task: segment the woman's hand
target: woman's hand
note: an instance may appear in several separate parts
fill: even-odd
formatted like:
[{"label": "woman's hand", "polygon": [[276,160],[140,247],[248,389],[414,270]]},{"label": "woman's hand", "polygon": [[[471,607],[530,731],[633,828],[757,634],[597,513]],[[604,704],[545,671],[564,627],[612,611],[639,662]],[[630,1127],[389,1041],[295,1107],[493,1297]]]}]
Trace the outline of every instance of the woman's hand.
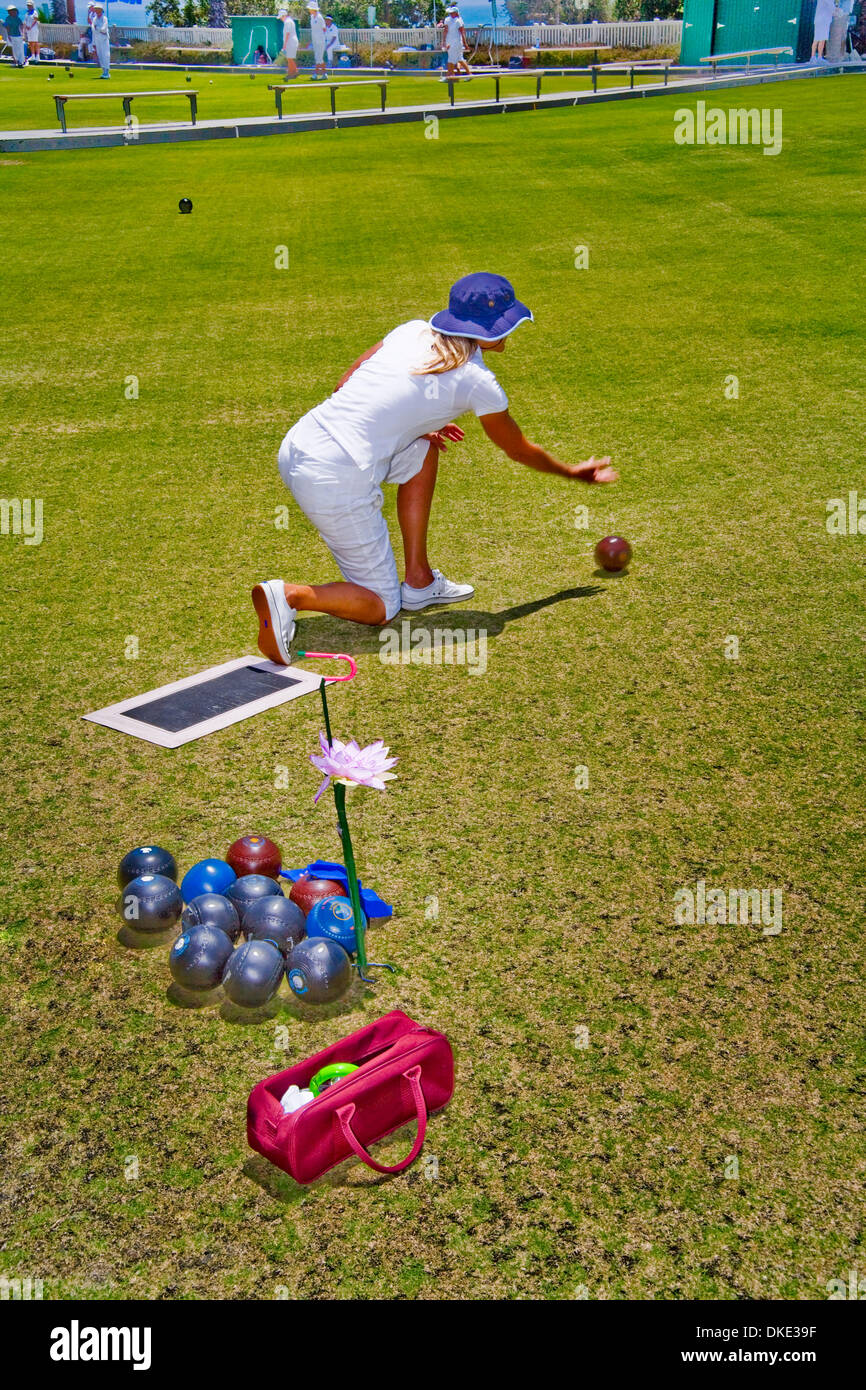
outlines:
[{"label": "woman's hand", "polygon": [[464,430],[455,423],[451,423],[442,427],[442,429],[422,436],[443,451],[448,450],[446,441],[461,442],[465,436]]},{"label": "woman's hand", "polygon": [[610,466],[610,456],[597,459],[593,456],[588,460],[575,465],[570,471],[570,476],[578,480],[589,484],[602,483],[612,483],[618,481],[619,475],[617,471]]}]

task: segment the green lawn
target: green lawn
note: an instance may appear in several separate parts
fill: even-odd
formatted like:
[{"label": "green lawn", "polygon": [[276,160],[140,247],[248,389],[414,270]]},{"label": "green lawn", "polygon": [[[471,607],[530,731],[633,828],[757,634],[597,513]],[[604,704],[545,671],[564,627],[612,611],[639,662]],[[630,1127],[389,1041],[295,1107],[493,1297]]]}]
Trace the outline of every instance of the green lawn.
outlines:
[{"label": "green lawn", "polygon": [[[864,537],[827,534],[826,501],[862,487],[866,283],[858,268],[864,214],[859,83],[837,78],[718,93],[716,103],[782,108],[784,150],[675,146],[674,113],[685,97],[443,123],[436,140],[415,124],[272,139],[25,155],[0,158],[5,313],[3,495],[44,500],[43,544],[1,535],[5,811],[0,846],[3,1275],[44,1278],[46,1297],[350,1297],[571,1299],[824,1298],[827,1281],[862,1265],[862,936]],[[321,581],[335,574],[313,531],[292,508],[288,531],[273,526],[284,493],[274,459],[286,427],[326,393],[351,360],[398,321],[439,308],[454,277],[484,267],[507,274],[536,313],[496,365],[525,431],[569,460],[610,451],[623,480],[599,492],[532,473],[497,456],[474,421],[444,462],[434,520],[434,563],[477,586],[470,605],[413,619],[413,626],[485,629],[489,669],[381,664],[378,633],[313,615],[301,621],[301,645],[355,653],[360,676],[331,694],[334,733],[392,744],[399,780],[353,802],[360,874],[397,906],[394,920],[373,930],[370,955],[399,963],[401,974],[312,1015],[281,994],[269,1017],[248,1022],[174,1003],[164,946],[133,952],[117,941],[114,868],[127,847],[152,840],[175,850],[182,868],[255,829],[274,836],[291,864],[339,854],[331,804],[312,805],[319,705],[308,698],[171,753],[80,721],[82,713],[254,649],[250,585],[269,575]],[[439,1168],[384,1182],[356,1164],[303,1191],[246,1149],[243,1107],[254,1082],[396,1006],[448,1032],[457,1054],[457,1092],[428,1135]],[[783,890],[784,929],[674,923],[675,894],[702,879],[711,887]],[[0,80],[5,125],[32,122],[30,87],[48,105],[42,74]],[[632,571],[616,579],[596,574],[590,548],[613,529],[632,539]],[[253,104],[253,82],[226,78],[223,96]],[[289,246],[290,270],[273,268],[277,246]]]},{"label": "green lawn", "polygon": [[[197,90],[199,120],[275,115],[274,97],[267,84],[285,81],[285,71],[272,70],[253,74],[139,70],[127,70],[121,64],[113,68],[111,81],[118,92]],[[0,67],[0,130],[56,128],[55,93],[78,95],[87,92],[103,94],[110,89],[100,80],[98,68],[72,66],[68,72],[63,67],[15,69]],[[425,106],[449,102],[448,89],[438,76],[390,76],[387,100],[389,106]],[[66,107],[68,127],[123,125],[124,117],[119,96],[117,102],[73,103]],[[303,74],[295,87],[283,96],[284,112],[330,112],[329,95]],[[132,110],[143,123],[188,120],[188,103],[173,98],[151,98],[134,104]],[[479,75],[455,87],[455,101],[494,99],[493,78]],[[589,73],[563,77],[544,77],[542,93],[592,90]],[[368,85],[351,98],[341,93],[337,99],[338,110],[379,109],[379,89]],[[501,96],[535,95],[537,77],[530,73],[502,76]],[[628,73],[599,79],[599,88],[628,85]],[[655,74],[636,74],[635,85],[654,85],[662,80]],[[337,80],[347,85],[363,77],[340,76]]]}]

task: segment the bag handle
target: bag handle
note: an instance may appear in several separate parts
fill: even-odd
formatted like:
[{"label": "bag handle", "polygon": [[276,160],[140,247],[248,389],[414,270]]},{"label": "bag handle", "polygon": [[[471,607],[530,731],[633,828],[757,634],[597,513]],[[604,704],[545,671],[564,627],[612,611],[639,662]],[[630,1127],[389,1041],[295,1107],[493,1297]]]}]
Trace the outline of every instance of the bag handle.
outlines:
[{"label": "bag handle", "polygon": [[395,1165],[390,1166],[382,1164],[371,1156],[356,1137],[351,1127],[351,1121],[356,1109],[354,1102],[339,1108],[337,1114],[345,1139],[355,1154],[368,1166],[378,1172],[385,1174],[396,1174],[408,1168],[418,1157],[424,1144],[427,1124],[427,1112],[425,1098],[420,1084],[421,1068],[419,1064],[403,1073],[404,1078],[409,1082],[415,1103],[418,1123],[418,1132],[409,1154]]}]

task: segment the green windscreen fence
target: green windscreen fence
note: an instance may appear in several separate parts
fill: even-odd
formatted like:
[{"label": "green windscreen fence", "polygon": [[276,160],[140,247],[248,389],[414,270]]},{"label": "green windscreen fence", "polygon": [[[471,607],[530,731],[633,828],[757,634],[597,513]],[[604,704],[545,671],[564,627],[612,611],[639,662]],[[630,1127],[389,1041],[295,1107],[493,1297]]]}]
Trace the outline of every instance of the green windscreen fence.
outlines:
[{"label": "green windscreen fence", "polygon": [[230,20],[232,32],[233,54],[233,64],[238,65],[255,65],[257,48],[261,46],[272,63],[281,51],[283,44],[283,29],[282,22],[274,16],[232,16]]},{"label": "green windscreen fence", "polygon": [[788,46],[792,48],[794,57],[801,57],[803,46],[811,43],[811,28],[816,0],[685,0],[680,62],[692,66],[703,58],[732,52]]}]

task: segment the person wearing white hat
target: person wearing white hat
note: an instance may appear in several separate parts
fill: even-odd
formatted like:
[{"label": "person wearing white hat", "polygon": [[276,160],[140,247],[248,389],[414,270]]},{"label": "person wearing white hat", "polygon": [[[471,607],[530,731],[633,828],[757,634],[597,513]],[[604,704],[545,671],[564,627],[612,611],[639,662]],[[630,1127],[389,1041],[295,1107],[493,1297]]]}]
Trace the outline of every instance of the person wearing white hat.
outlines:
[{"label": "person wearing white hat", "polygon": [[101,80],[107,80],[110,76],[110,44],[108,20],[104,12],[104,6],[101,0],[94,0],[93,7],[94,13],[91,25],[97,61],[102,69]]},{"label": "person wearing white hat", "polygon": [[463,22],[456,3],[448,6],[444,23],[444,42],[443,46],[447,54],[447,76],[452,77],[459,74],[470,74],[470,69],[464,58],[464,50],[466,46],[466,36]]},{"label": "person wearing white hat", "polygon": [[336,62],[336,51],[340,41],[340,32],[331,15],[325,15],[325,59],[328,67],[333,68]]},{"label": "person wearing white hat", "polygon": [[325,22],[317,3],[310,3],[306,6],[310,15],[311,36],[315,67],[313,80],[325,79],[326,75],[325,62]]},{"label": "person wearing white hat", "polygon": [[34,0],[27,0],[27,4],[23,23],[24,35],[29,51],[29,56],[38,62],[40,49],[39,18],[35,8]]},{"label": "person wearing white hat", "polygon": [[23,23],[15,5],[9,5],[6,20],[2,22],[2,27],[11,46],[13,65],[17,67],[24,67],[26,63],[25,43],[22,32]]},{"label": "person wearing white hat", "polygon": [[288,77],[295,78],[299,75],[296,61],[298,46],[298,36],[296,24],[286,8],[280,8],[279,15],[283,25],[283,52],[286,58],[287,72]]}]

